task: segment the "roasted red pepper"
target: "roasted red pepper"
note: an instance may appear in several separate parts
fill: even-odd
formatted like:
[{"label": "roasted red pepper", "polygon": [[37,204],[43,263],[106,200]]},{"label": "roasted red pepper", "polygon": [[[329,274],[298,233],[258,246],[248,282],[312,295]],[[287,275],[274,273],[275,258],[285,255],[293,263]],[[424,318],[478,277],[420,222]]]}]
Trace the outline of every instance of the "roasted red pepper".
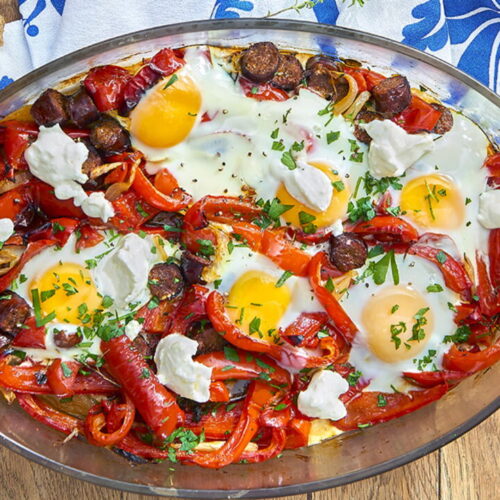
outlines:
[{"label": "roasted red pepper", "polygon": [[470,374],[458,371],[442,370],[441,371],[427,372],[403,372],[403,376],[415,385],[426,388],[433,387],[445,383],[452,385],[457,383]]},{"label": "roasted red pepper", "polygon": [[500,289],[500,229],[492,229],[489,234],[488,246],[489,268],[490,278],[492,285],[495,289]]},{"label": "roasted red pepper", "polygon": [[272,85],[267,83],[256,84],[244,78],[240,77],[239,82],[244,93],[248,97],[255,99],[259,101],[285,101],[290,97],[287,92]]},{"label": "roasted red pepper", "polygon": [[22,329],[15,336],[11,344],[12,347],[37,348],[45,349],[45,327],[36,327],[35,317],[31,317],[26,320]]},{"label": "roasted red pepper", "polygon": [[351,230],[351,231],[361,235],[372,236],[377,240],[381,242],[401,242],[405,243],[414,242],[419,238],[418,232],[412,225],[400,218],[389,215],[381,215],[375,217],[370,220],[357,223]]},{"label": "roasted red pepper", "polygon": [[78,227],[79,221],[71,218],[63,217],[53,219],[48,223],[44,225],[36,231],[30,233],[29,241],[46,240],[52,240],[59,246],[64,246],[71,235]]},{"label": "roasted red pepper", "polygon": [[74,393],[75,383],[78,372],[82,366],[80,363],[73,361],[63,361],[60,359],[55,359],[49,366],[46,373],[47,377],[47,381],[53,393],[54,394],[61,397],[71,397]]},{"label": "roasted red pepper", "polygon": [[323,252],[318,252],[313,258],[310,265],[310,280],[311,286],[317,298],[329,315],[331,320],[340,333],[344,336],[347,341],[351,342],[356,334],[358,330],[356,326],[330,291],[325,288],[322,283],[321,272],[323,266],[328,267],[328,256]]},{"label": "roasted red pepper", "polygon": [[460,350],[456,345],[452,345],[449,350],[443,357],[443,367],[447,370],[463,372],[469,374],[475,373],[479,371],[487,368],[500,360],[500,342],[497,342],[482,350],[476,347],[471,350]]},{"label": "roasted red pepper", "polygon": [[447,384],[442,384],[431,388],[417,391],[411,391],[407,394],[401,393],[386,393],[366,391],[361,393],[352,399],[346,404],[347,416],[342,419],[335,422],[335,426],[344,431],[357,429],[361,426],[378,424],[399,417],[416,410],[440,398],[447,392],[448,388]]},{"label": "roasted red pepper", "polygon": [[220,381],[213,381],[210,386],[210,396],[209,400],[212,402],[228,402],[231,396],[229,390],[224,382]]},{"label": "roasted red pepper", "polygon": [[499,289],[492,286],[489,276],[486,264],[482,256],[476,251],[477,273],[477,278],[478,282],[477,287],[477,293],[479,297],[479,308],[482,313],[487,316],[492,316],[500,312],[500,293]]},{"label": "roasted red pepper", "polygon": [[33,123],[13,120],[0,123],[0,128],[2,131],[2,139],[0,143],[3,143],[4,150],[7,163],[13,170],[26,170],[28,166],[24,158],[24,153],[30,144],[36,137],[38,133],[38,127]]},{"label": "roasted red pepper", "polygon": [[423,131],[432,131],[434,128],[442,113],[420,98],[416,96],[412,96],[411,104],[407,108],[397,115],[390,119],[399,125],[409,133],[417,133]]},{"label": "roasted red pepper", "polygon": [[139,167],[136,172],[132,187],[136,193],[140,196],[150,205],[160,210],[166,211],[175,212],[187,207],[191,201],[192,197],[179,188],[169,195],[167,195],[161,192],[153,185]]},{"label": "roasted red pepper", "polygon": [[33,198],[31,185],[23,184],[1,195],[0,196],[0,216],[3,218],[8,218],[12,220],[15,225],[25,219],[25,214],[29,213],[33,204]]},{"label": "roasted red pepper", "polygon": [[285,429],[273,428],[271,435],[271,441],[265,448],[261,448],[256,451],[244,451],[240,456],[240,460],[246,463],[256,463],[268,460],[276,456],[284,450],[287,436]]},{"label": "roasted red pepper", "polygon": [[104,235],[98,231],[93,227],[90,224],[84,223],[78,227],[79,234],[78,239],[76,243],[76,252],[86,248],[90,248],[98,244],[104,240]]},{"label": "roasted red pepper", "polygon": [[180,303],[173,313],[169,317],[170,322],[168,329],[165,333],[177,333],[186,334],[193,323],[203,319],[207,317],[206,303],[209,290],[203,286],[195,284],[189,288],[182,298]]},{"label": "roasted red pepper", "polygon": [[348,74],[352,76],[356,81],[358,86],[358,92],[362,92],[367,90],[371,91],[373,87],[379,83],[387,77],[372,71],[362,68],[357,68],[346,66],[344,66],[343,71]]},{"label": "roasted red pepper", "polygon": [[292,418],[288,424],[287,431],[287,437],[285,445],[285,449],[293,449],[305,446],[307,446],[311,425],[311,420],[306,419],[298,417],[294,417],[296,418]]},{"label": "roasted red pepper", "polygon": [[31,184],[33,188],[34,196],[37,204],[44,213],[50,217],[73,217],[78,219],[82,219],[86,217],[80,207],[75,206],[72,199],[64,200],[60,200],[55,196],[53,187],[41,181],[33,180]]},{"label": "roasted red pepper", "polygon": [[[90,409],[84,423],[84,430],[87,440],[92,444],[98,446],[112,446],[123,440],[129,432],[134,422],[135,414],[135,406],[125,392],[124,395],[125,403],[117,403],[115,400],[108,404],[98,404]],[[102,431],[106,425],[107,432]]]},{"label": "roasted red pepper", "polygon": [[105,65],[92,68],[88,73],[83,83],[86,89],[92,97],[99,111],[104,112],[118,109],[123,104],[123,95],[125,87],[132,77],[128,70],[119,66],[111,65]]},{"label": "roasted red pepper", "polygon": [[136,230],[149,219],[158,213],[160,210],[151,206],[133,191],[129,191],[121,195],[119,198],[112,202],[116,214],[108,221],[108,225],[114,227],[119,231],[128,232]]},{"label": "roasted red pepper", "polygon": [[132,343],[128,337],[122,335],[101,343],[101,348],[103,352],[107,368],[113,376],[122,386],[124,390],[130,398],[146,423],[153,431],[158,438],[162,440],[167,438],[170,433],[184,420],[184,415],[178,406],[174,397],[158,380],[140,353],[134,349]]}]

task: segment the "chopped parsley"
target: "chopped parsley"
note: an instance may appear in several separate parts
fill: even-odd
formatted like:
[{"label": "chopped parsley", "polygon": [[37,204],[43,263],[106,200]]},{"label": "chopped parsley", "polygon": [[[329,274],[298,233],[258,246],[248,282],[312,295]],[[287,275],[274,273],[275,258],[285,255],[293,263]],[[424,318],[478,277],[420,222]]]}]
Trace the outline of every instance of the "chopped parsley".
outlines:
[{"label": "chopped parsley", "polygon": [[448,335],[444,337],[444,343],[448,343],[452,342],[457,343],[462,343],[467,342],[472,332],[468,325],[462,325],[458,327],[453,335]]},{"label": "chopped parsley", "polygon": [[278,280],[275,285],[275,287],[279,288],[279,287],[283,286],[286,281],[291,277],[293,276],[293,273],[289,271],[284,271],[283,273]]}]

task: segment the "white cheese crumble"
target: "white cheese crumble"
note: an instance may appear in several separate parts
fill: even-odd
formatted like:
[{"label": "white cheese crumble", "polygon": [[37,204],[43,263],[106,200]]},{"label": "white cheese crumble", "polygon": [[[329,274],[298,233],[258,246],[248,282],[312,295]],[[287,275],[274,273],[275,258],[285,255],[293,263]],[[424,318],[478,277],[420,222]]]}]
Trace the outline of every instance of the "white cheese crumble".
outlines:
[{"label": "white cheese crumble", "polygon": [[376,178],[387,177],[395,177],[403,175],[405,171],[426,153],[431,151],[434,147],[433,137],[430,133],[414,134],[409,134],[402,128],[390,120],[375,120],[369,123],[361,125],[372,138],[369,148],[368,155],[369,172]]},{"label": "white cheese crumble", "polygon": [[333,186],[328,176],[319,169],[312,166],[302,161],[298,160],[296,169],[289,171],[282,177],[286,188],[290,195],[298,201],[314,211],[321,212],[325,211],[329,207],[333,193]]},{"label": "white cheese crumble", "polygon": [[124,331],[125,331],[125,335],[132,341],[138,336],[142,329],[142,325],[137,320],[133,320],[126,324]]},{"label": "white cheese crumble", "polygon": [[500,228],[500,190],[490,190],[479,194],[479,212],[477,218],[482,226],[487,229],[493,229]]},{"label": "white cheese crumble", "polygon": [[298,400],[298,409],[304,414],[310,417],[334,420],[339,420],[346,416],[347,412],[343,403],[339,400],[339,396],[347,391],[349,388],[348,382],[337,373],[330,370],[322,370],[314,374],[306,390],[299,393]]},{"label": "white cheese crumble", "polygon": [[90,153],[84,143],[74,141],[61,129],[60,124],[49,127],[41,126],[38,135],[37,140],[28,147],[25,153],[25,157],[30,171],[34,176],[52,186],[56,197],[61,200],[72,199],[75,206],[82,207],[83,212],[90,217],[99,217],[106,222],[115,213],[112,204],[104,198],[104,193],[92,193],[89,197],[81,185],[88,180],[88,176],[82,172],[82,166]]},{"label": "white cheese crumble", "polygon": [[129,303],[142,302],[146,300],[149,295],[147,284],[149,272],[155,256],[151,253],[151,244],[147,239],[143,239],[133,232],[123,238],[111,253],[101,260],[94,274],[98,288],[101,294],[111,296],[114,301],[114,306],[117,310],[126,309]]},{"label": "white cheese crumble", "polygon": [[10,238],[10,237],[14,232],[14,225],[12,220],[8,218],[3,218],[1,219],[0,220],[0,244],[4,243],[4,242]]},{"label": "white cheese crumble", "polygon": [[199,344],[194,340],[180,334],[173,333],[163,338],[157,346],[154,358],[157,368],[157,375],[160,382],[179,395],[200,403],[208,401],[210,397],[210,388],[212,368],[206,366],[200,363],[193,361],[192,358],[196,353]]}]

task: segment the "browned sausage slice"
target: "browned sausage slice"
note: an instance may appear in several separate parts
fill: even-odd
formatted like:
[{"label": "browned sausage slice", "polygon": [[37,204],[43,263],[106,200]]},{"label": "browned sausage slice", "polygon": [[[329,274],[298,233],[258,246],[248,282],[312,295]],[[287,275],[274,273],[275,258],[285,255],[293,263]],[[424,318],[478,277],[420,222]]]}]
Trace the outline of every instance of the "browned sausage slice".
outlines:
[{"label": "browned sausage slice", "polygon": [[67,107],[70,119],[78,127],[85,127],[90,123],[98,119],[99,115],[99,112],[91,97],[83,87],[82,89],[67,98]]},{"label": "browned sausage slice", "polygon": [[124,151],[130,148],[130,138],[128,133],[117,120],[107,115],[92,124],[91,129],[90,137],[89,137],[92,144],[96,149],[106,156],[110,156]]},{"label": "browned sausage slice", "polygon": [[365,243],[360,237],[353,233],[347,232],[337,236],[331,236],[330,241],[330,260],[340,271],[345,272],[358,268],[364,265],[367,257],[367,247]]},{"label": "browned sausage slice", "polygon": [[56,346],[60,348],[69,348],[73,347],[81,342],[82,338],[78,333],[74,332],[68,332],[63,330],[59,330],[54,333],[53,339]]},{"label": "browned sausage slice", "polygon": [[369,123],[377,119],[383,119],[379,114],[372,111],[365,110],[361,110],[358,114],[354,122],[354,129],[353,134],[357,140],[366,144],[370,143],[372,139],[368,134],[364,128],[360,127],[360,124]]},{"label": "browned sausage slice", "polygon": [[308,87],[319,94],[326,99],[332,100],[336,102],[346,95],[348,88],[348,84],[344,78],[339,77],[338,73],[342,71],[341,63],[327,56],[318,55],[312,57],[307,61],[305,74]]},{"label": "browned sausage slice", "polygon": [[224,338],[224,337],[216,331],[210,323],[202,322],[198,322],[193,325],[187,335],[188,337],[198,341],[198,349],[195,355],[200,355],[223,350],[224,346],[229,344]]},{"label": "browned sausage slice", "polygon": [[442,113],[433,130],[434,133],[442,135],[450,131],[453,126],[454,121],[453,120],[453,116],[450,110],[446,107],[440,104],[432,103],[431,106],[438,111]]},{"label": "browned sausage slice", "polygon": [[174,263],[159,263],[152,268],[149,274],[148,282],[150,290],[153,296],[160,300],[170,300],[178,295],[183,291],[184,285],[184,279],[180,267]]},{"label": "browned sausage slice", "polygon": [[259,42],[250,46],[244,51],[240,60],[241,71],[244,76],[253,82],[260,83],[268,81],[272,79],[278,68],[280,57],[277,47],[271,42]]},{"label": "browned sausage slice", "polygon": [[54,89],[48,89],[43,92],[33,104],[30,110],[30,112],[35,122],[39,125],[50,126],[68,121],[69,117],[67,110],[67,97],[61,93]]},{"label": "browned sausage slice", "polygon": [[12,291],[7,291],[0,296],[0,332],[12,336],[18,333],[26,320],[30,315],[30,307],[24,299]]},{"label": "browned sausage slice", "polygon": [[303,76],[303,69],[299,60],[292,54],[280,55],[280,58],[278,68],[273,78],[271,83],[276,86],[285,90],[294,90],[300,83]]},{"label": "browned sausage slice", "polygon": [[205,284],[205,282],[202,278],[202,274],[206,266],[210,265],[210,260],[201,256],[195,255],[190,252],[186,251],[182,254],[181,261],[181,268],[185,281],[189,284]]},{"label": "browned sausage slice", "polygon": [[409,106],[412,97],[410,85],[406,77],[398,75],[393,77],[387,78],[383,80],[372,88],[372,94],[376,104],[377,111],[384,114],[386,116],[392,116],[401,112]]}]

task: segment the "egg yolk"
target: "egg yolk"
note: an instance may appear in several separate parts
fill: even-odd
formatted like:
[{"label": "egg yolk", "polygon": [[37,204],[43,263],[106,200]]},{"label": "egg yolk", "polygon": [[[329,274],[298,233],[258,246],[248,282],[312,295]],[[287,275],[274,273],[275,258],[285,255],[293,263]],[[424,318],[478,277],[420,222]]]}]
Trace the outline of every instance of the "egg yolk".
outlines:
[{"label": "egg yolk", "polygon": [[254,337],[272,340],[279,322],[291,302],[291,293],[286,285],[276,287],[277,279],[269,274],[258,271],[248,271],[239,278],[231,288],[228,298],[227,312],[238,327]]},{"label": "egg yolk", "polygon": [[327,175],[333,184],[333,194],[328,208],[323,212],[317,212],[304,205],[290,195],[282,183],[277,191],[276,196],[282,204],[294,206],[290,210],[286,211],[282,216],[284,220],[296,227],[301,227],[300,212],[304,212],[316,218],[310,222],[318,227],[324,227],[332,224],[337,220],[343,218],[347,212],[347,208],[350,192],[347,186],[338,175],[333,173],[330,167],[324,164],[318,163],[311,163],[311,165],[317,168]]},{"label": "egg yolk", "polygon": [[458,227],[463,223],[465,212],[463,198],[455,185],[448,177],[437,174],[418,177],[408,182],[404,187],[401,193],[401,200],[400,205],[402,210],[406,212],[406,216],[412,219],[418,224],[423,227],[437,227],[445,229],[454,229]]},{"label": "egg yolk", "polygon": [[86,314],[91,314],[100,307],[102,300],[97,291],[89,272],[78,264],[68,263],[60,263],[47,270],[41,277],[34,280],[30,286],[31,295],[37,289],[40,300],[41,312],[44,317],[55,312],[55,319],[59,322],[75,324],[81,324]]},{"label": "egg yolk", "polygon": [[190,132],[194,125],[201,106],[201,95],[193,81],[188,75],[179,72],[166,78],[154,87],[143,97],[130,115],[131,121],[130,129],[133,136],[148,146],[159,148],[171,147],[185,139]]},{"label": "egg yolk", "polygon": [[370,349],[380,360],[391,363],[411,359],[420,353],[426,345],[433,330],[433,317],[425,299],[421,294],[411,288],[402,286],[394,286],[382,290],[370,299],[362,313],[362,323],[367,335],[367,341]]}]

